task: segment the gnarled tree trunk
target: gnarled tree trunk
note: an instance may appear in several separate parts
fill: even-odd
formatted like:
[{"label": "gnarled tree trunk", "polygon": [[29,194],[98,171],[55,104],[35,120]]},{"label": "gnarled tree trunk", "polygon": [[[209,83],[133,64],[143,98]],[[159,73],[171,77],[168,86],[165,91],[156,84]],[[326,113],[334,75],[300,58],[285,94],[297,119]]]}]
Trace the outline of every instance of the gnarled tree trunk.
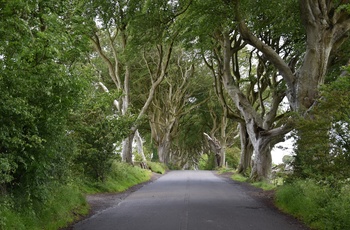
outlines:
[{"label": "gnarled tree trunk", "polygon": [[251,161],[252,163],[253,147],[249,139],[249,135],[248,134],[244,123],[242,121],[239,126],[240,130],[240,135],[241,153],[240,162],[237,171],[241,174],[245,174],[250,170],[252,166]]}]

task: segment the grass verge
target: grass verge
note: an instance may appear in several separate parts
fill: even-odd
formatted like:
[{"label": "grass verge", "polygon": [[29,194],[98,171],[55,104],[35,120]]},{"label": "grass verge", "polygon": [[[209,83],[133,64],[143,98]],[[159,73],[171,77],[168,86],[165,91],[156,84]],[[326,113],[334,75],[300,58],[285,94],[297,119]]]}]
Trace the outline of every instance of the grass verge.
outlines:
[{"label": "grass verge", "polygon": [[276,202],[277,206],[286,212],[291,214],[297,217],[307,224],[312,228],[322,230],[326,230],[330,229],[335,230],[346,229],[350,229],[350,185],[346,183],[336,187],[325,184],[317,183],[316,181],[308,179],[310,180],[299,180],[289,184],[287,184],[278,188],[276,194]]},{"label": "grass verge", "polygon": [[143,169],[119,162],[114,162],[112,166],[111,172],[104,182],[94,182],[82,179],[74,181],[71,185],[63,185],[59,184],[48,189],[41,200],[30,199],[27,195],[20,194],[16,195],[4,195],[0,196],[0,229],[33,230],[39,230],[46,229],[53,230],[61,228],[76,220],[81,216],[87,214],[89,210],[84,194],[88,194],[108,192],[120,192],[126,190],[132,186],[146,181],[151,178],[151,171]]},{"label": "grass verge", "polygon": [[246,182],[251,184],[252,185],[256,187],[261,188],[266,191],[276,189],[276,185],[268,182],[266,181],[255,182],[251,182],[250,183],[249,178],[237,173],[234,173],[231,178],[236,181],[242,182]]},{"label": "grass verge", "polygon": [[151,171],[156,173],[163,174],[166,172],[167,168],[164,164],[157,162],[149,162],[151,161],[147,162],[147,164]]},{"label": "grass verge", "polygon": [[84,197],[77,187],[65,185],[57,187],[49,193],[49,196],[43,201],[28,200],[24,197],[15,197],[5,196],[1,197],[0,206],[0,229],[14,229],[18,230],[25,229],[57,229],[66,225],[66,223],[75,221],[80,215],[84,215],[88,213],[88,206]]}]

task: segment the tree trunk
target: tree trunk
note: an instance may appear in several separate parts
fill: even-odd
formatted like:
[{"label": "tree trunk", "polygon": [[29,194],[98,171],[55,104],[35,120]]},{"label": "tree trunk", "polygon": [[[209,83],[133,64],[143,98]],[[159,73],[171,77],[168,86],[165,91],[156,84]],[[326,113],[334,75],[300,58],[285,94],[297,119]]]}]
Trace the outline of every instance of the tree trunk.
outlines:
[{"label": "tree trunk", "polygon": [[224,167],[225,165],[225,145],[222,146],[221,142],[219,141],[214,137],[209,136],[208,134],[204,133],[208,141],[210,147],[211,153],[212,151],[214,155],[216,160],[215,162],[217,167]]},{"label": "tree trunk", "polygon": [[128,137],[123,140],[122,147],[122,161],[128,163],[132,164],[133,163],[132,154],[132,145],[135,133],[136,132],[131,132],[131,133]]},{"label": "tree trunk", "polygon": [[248,134],[244,123],[240,123],[240,133],[241,151],[241,155],[240,162],[238,168],[238,173],[243,174],[247,174],[249,170],[250,170],[252,166],[251,164],[253,152],[253,147],[249,139],[249,135]]},{"label": "tree trunk", "polygon": [[271,170],[271,155],[270,148],[273,142],[272,141],[283,135],[290,130],[287,125],[275,128],[268,127],[271,119],[274,119],[277,110],[280,98],[276,97],[270,112],[265,117],[265,119],[256,111],[247,98],[236,84],[231,73],[231,66],[232,48],[228,32],[224,34],[223,50],[224,54],[223,63],[223,79],[225,88],[228,94],[231,98],[244,119],[246,129],[255,154],[253,171],[251,175],[253,180],[263,180],[269,178],[269,173]]},{"label": "tree trunk", "polygon": [[143,148],[143,141],[140,134],[138,130],[136,130],[134,138],[135,143],[136,141],[137,152],[141,155],[143,163],[146,164],[147,162],[147,160],[144,153]]},{"label": "tree trunk", "polygon": [[219,167],[226,167],[226,136],[227,118],[227,111],[228,110],[224,109],[224,113],[221,120],[220,137],[221,141],[220,142],[221,149],[220,150],[220,160]]},{"label": "tree trunk", "polygon": [[165,164],[166,166],[168,163],[169,157],[170,145],[170,141],[164,140],[159,144],[158,148],[158,152],[159,160],[160,162]]},{"label": "tree trunk", "polygon": [[270,144],[271,141],[267,138],[262,137],[262,138],[257,139],[257,141],[255,144],[255,148],[257,151],[254,150],[255,155],[254,159],[254,163],[250,177],[251,181],[258,181],[269,180],[270,178],[272,163],[271,151]]}]

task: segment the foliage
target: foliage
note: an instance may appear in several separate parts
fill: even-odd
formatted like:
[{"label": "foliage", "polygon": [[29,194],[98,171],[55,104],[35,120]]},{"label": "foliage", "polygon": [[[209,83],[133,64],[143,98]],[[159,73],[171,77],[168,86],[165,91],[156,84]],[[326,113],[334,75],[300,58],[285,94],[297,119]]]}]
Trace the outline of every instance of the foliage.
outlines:
[{"label": "foliage", "polygon": [[222,168],[218,168],[217,172],[218,174],[229,173],[233,173],[234,171],[234,169],[230,168],[220,167]]},{"label": "foliage", "polygon": [[200,158],[199,157],[198,168],[201,170],[214,170],[216,166],[215,161],[216,159],[214,154],[208,153],[210,154],[202,154]]},{"label": "foliage", "polygon": [[110,160],[111,153],[115,143],[126,133],[131,117],[113,118],[112,102],[111,97],[117,94],[103,94],[90,89],[91,84],[91,70],[85,59],[84,55],[88,49],[88,41],[84,35],[86,23],[82,21],[81,15],[76,13],[80,10],[74,4],[79,1],[18,1],[1,1],[0,6],[0,90],[0,202],[1,228],[10,229],[56,229],[64,226],[66,222],[73,220],[75,214],[85,214],[87,210],[86,202],[75,184],[87,175],[92,175],[99,179],[105,179],[105,183],[110,183],[105,190],[112,190],[116,180],[124,181],[121,190],[131,185],[148,179],[147,173],[123,168],[118,171]]},{"label": "foliage", "polygon": [[285,211],[296,216],[304,221],[313,228],[322,230],[325,229],[350,229],[350,219],[349,221],[350,209],[349,205],[350,199],[350,188],[347,181],[343,181],[342,185],[337,188],[332,187],[326,184],[317,183],[315,180],[310,179],[306,180],[297,180],[290,184],[285,185],[277,189],[276,196],[276,202],[279,207]]},{"label": "foliage", "polygon": [[51,187],[50,195],[45,203],[37,202],[32,202],[29,206],[26,197],[15,196],[16,198],[9,195],[0,197],[0,229],[58,229],[66,226],[68,222],[72,222],[81,215],[86,215],[88,211],[88,207],[85,199],[82,194],[90,193],[111,192],[120,192],[125,190],[132,186],[146,181],[150,179],[150,172],[146,170],[131,166],[131,165],[114,161],[110,171],[105,181],[103,182],[84,178],[81,182],[77,179],[70,185]]},{"label": "foliage", "polygon": [[[226,148],[226,160],[229,171],[231,168],[236,169],[239,163],[240,151],[238,148],[234,147],[230,148]],[[198,168],[202,170],[214,170],[216,166],[215,162],[216,158],[215,158],[214,154],[202,154],[199,160],[198,164]]]},{"label": "foliage", "polygon": [[45,202],[49,199],[50,192],[55,190],[55,181],[60,181],[64,184],[68,179],[70,159],[71,159],[70,150],[73,144],[67,134],[67,120],[69,113],[80,101],[84,94],[84,89],[88,83],[81,75],[86,73],[86,69],[80,64],[84,62],[82,55],[86,50],[86,39],[78,36],[77,31],[72,31],[74,24],[69,16],[71,12],[70,1],[62,1],[58,3],[51,1],[40,2],[19,0],[1,2],[0,39],[0,87],[1,91],[0,98],[0,186],[3,194],[21,192],[21,197],[25,197],[28,203]]},{"label": "foliage", "polygon": [[300,119],[297,126],[298,132],[296,151],[296,156],[294,164],[295,172],[294,176],[304,178],[316,178],[322,180],[326,179],[336,182],[336,180],[342,180],[350,177],[350,137],[349,133],[350,127],[350,77],[340,77],[333,83],[323,88],[321,94],[322,96],[317,105],[309,114],[310,119]]},{"label": "foliage", "polygon": [[282,162],[286,165],[290,165],[294,160],[294,157],[290,155],[284,155],[282,158]]},{"label": "foliage", "polygon": [[157,162],[152,162],[148,161],[147,164],[149,168],[151,171],[156,173],[163,174],[166,172],[167,168],[164,164]]},{"label": "foliage", "polygon": [[119,141],[128,134],[129,128],[133,120],[132,116],[120,116],[114,112],[112,102],[118,96],[118,92],[112,93],[114,92],[107,93],[93,90],[86,99],[84,103],[81,103],[78,110],[71,116],[71,127],[70,136],[74,139],[77,144],[77,153],[74,160],[77,167],[81,169],[84,175],[88,176],[95,180],[105,180],[107,175],[111,169],[112,161],[118,158],[118,156],[115,149]]},{"label": "foliage", "polygon": [[50,196],[45,203],[39,203],[35,202],[29,205],[25,197],[17,197],[15,198],[9,195],[2,196],[0,200],[0,229],[55,229],[65,227],[67,222],[73,222],[78,216],[87,214],[88,208],[86,201],[77,187],[68,185],[66,186],[62,186],[56,187],[50,192]]},{"label": "foliage", "polygon": [[231,148],[226,148],[226,159],[227,165],[230,169],[231,168],[237,169],[239,164],[240,158],[240,154],[241,152],[239,148],[235,147],[229,147]]},{"label": "foliage", "polygon": [[260,182],[255,182],[251,184],[254,186],[260,188],[264,190],[274,190],[276,187],[276,185],[266,181],[258,181]]}]

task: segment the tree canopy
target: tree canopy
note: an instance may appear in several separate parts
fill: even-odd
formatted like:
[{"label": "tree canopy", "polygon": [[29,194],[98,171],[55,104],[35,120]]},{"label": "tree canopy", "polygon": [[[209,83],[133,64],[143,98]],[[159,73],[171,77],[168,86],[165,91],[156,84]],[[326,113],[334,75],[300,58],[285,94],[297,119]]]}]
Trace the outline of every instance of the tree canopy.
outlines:
[{"label": "tree canopy", "polygon": [[342,178],[349,178],[349,126],[348,79],[350,8],[348,1],[276,0],[249,1],[193,0],[163,1],[111,0],[102,2],[85,0],[41,1],[0,1],[0,186],[1,194],[10,194],[25,190],[29,200],[45,200],[46,194],[39,189],[58,183],[68,183],[77,173],[90,180],[104,181],[115,161],[135,162],[135,152],[141,152],[143,162],[158,158],[162,163],[179,168],[197,168],[204,153],[217,159],[217,166],[225,167],[225,152],[235,152],[239,145],[241,153],[240,162],[235,162],[241,173],[250,173],[251,180],[269,180],[271,170],[271,150],[275,144],[283,140],[285,134],[293,130],[297,140],[295,167],[297,176],[310,177],[315,174],[323,178],[329,172]]}]

